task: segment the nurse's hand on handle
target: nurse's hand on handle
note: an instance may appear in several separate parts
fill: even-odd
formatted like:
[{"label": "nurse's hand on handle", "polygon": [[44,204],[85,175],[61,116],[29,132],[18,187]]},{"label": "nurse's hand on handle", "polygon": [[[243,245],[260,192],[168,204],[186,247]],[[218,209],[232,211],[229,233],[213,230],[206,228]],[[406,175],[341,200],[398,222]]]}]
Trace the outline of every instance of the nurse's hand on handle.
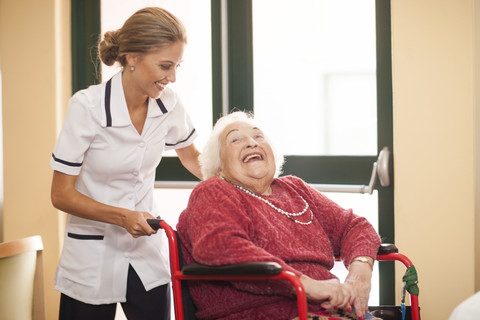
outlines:
[{"label": "nurse's hand on handle", "polygon": [[147,222],[147,219],[152,219],[156,218],[151,215],[151,214],[147,212],[137,211],[132,211],[131,214],[125,214],[123,227],[135,238],[142,236],[149,236],[156,233],[157,231],[153,229]]},{"label": "nurse's hand on handle", "polygon": [[65,212],[87,219],[118,225],[124,228],[135,238],[142,236],[149,236],[157,232],[149,226],[146,219],[155,219],[149,212],[134,211],[124,208],[116,207],[104,204],[94,200],[77,191],[75,187],[77,176],[73,175],[68,175],[54,170],[52,182],[51,197],[54,207]]}]

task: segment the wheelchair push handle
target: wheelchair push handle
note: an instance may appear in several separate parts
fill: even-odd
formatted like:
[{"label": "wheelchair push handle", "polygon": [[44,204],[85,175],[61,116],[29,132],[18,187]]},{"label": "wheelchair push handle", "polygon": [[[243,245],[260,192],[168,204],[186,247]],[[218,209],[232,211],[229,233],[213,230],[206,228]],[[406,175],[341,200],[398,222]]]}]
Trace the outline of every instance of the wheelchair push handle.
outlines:
[{"label": "wheelchair push handle", "polygon": [[150,227],[156,231],[160,229],[161,228],[160,223],[163,220],[158,217],[157,219],[147,219],[147,223],[151,226]]}]

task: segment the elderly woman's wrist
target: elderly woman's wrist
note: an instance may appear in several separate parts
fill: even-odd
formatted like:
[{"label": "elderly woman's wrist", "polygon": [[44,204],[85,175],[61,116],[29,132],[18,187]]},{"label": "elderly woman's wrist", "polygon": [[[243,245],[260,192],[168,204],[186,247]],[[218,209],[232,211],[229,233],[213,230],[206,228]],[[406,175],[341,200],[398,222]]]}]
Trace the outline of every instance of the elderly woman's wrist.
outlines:
[{"label": "elderly woman's wrist", "polygon": [[349,269],[355,264],[361,264],[368,265],[372,271],[373,269],[374,260],[371,257],[367,256],[356,256],[351,262],[348,269]]}]

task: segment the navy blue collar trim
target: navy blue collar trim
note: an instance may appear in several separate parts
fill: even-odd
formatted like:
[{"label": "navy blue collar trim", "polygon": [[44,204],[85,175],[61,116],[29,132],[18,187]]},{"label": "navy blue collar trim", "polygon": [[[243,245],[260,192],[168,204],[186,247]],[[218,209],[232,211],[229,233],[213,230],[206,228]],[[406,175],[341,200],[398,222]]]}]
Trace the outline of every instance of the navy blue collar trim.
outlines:
[{"label": "navy blue collar trim", "polygon": [[[106,122],[106,126],[111,128],[112,124],[111,109],[110,103],[111,97],[111,83],[112,79],[111,79],[106,83],[105,94],[105,106]],[[159,97],[156,101],[159,107],[163,114],[168,113],[168,111],[164,105],[160,98]]]},{"label": "navy blue collar trim", "polygon": [[112,124],[111,111],[110,107],[111,91],[111,83],[112,79],[111,79],[106,83],[105,96],[105,104],[106,122],[106,126],[111,128]]},{"label": "navy blue collar trim", "polygon": [[167,113],[168,111],[164,105],[160,98],[159,98],[157,99],[156,100],[156,101],[159,107],[163,114]]}]

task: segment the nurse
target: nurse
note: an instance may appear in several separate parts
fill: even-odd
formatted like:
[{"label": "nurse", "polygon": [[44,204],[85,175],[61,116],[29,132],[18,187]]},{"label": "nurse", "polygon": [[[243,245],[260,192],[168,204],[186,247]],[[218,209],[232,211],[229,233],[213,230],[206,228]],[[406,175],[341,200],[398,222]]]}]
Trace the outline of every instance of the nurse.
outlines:
[{"label": "nurse", "polygon": [[149,227],[146,220],[162,213],[154,207],[153,194],[155,171],[164,151],[174,149],[185,167],[200,179],[201,175],[198,159],[199,152],[193,144],[196,132],[178,96],[167,85],[176,81],[176,72],[182,58],[186,35],[183,25],[174,15],[160,8],[153,7],[142,9],[133,14],[119,30],[107,32],[98,45],[100,59],[108,66],[119,63],[123,68],[107,82],[79,91],[70,99],[63,126],[49,162],[53,170],[51,197],[54,207],[67,213],[66,229],[64,246],[55,277],[55,288],[61,292],[60,319],[115,319],[116,303],[120,302],[128,319],[170,319],[169,269],[167,252],[163,252],[163,238]]}]

